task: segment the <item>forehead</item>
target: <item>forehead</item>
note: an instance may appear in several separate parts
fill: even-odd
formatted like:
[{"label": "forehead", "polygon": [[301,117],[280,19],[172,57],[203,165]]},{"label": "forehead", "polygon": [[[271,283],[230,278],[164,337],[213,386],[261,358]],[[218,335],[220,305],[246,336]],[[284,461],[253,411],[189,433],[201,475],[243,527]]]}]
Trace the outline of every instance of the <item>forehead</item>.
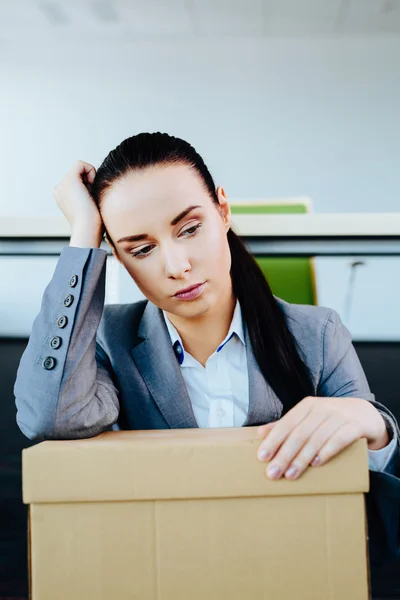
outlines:
[{"label": "forehead", "polygon": [[142,222],[144,217],[155,216],[159,219],[171,219],[182,210],[186,208],[191,204],[198,204],[205,207],[211,205],[210,197],[202,182],[200,175],[193,169],[188,166],[179,164],[180,165],[153,166],[137,171],[131,171],[118,181],[113,184],[103,197],[101,209],[104,221],[120,218],[134,217],[138,222]]}]

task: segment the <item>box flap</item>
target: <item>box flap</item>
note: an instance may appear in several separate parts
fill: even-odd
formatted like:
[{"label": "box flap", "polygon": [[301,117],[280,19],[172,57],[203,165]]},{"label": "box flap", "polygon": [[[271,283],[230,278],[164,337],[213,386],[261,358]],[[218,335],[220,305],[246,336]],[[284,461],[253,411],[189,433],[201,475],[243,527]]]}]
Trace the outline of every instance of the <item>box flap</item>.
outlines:
[{"label": "box flap", "polygon": [[186,429],[138,431],[111,431],[89,439],[62,441],[46,441],[23,451],[23,499],[25,503],[96,501],[116,501],[162,499],[207,498],[352,493],[369,491],[369,482],[367,444],[365,439],[359,440],[324,466],[307,470],[297,481],[284,480],[270,481],[265,474],[266,465],[257,459],[257,450],[261,441],[257,433],[257,427],[238,428]]}]

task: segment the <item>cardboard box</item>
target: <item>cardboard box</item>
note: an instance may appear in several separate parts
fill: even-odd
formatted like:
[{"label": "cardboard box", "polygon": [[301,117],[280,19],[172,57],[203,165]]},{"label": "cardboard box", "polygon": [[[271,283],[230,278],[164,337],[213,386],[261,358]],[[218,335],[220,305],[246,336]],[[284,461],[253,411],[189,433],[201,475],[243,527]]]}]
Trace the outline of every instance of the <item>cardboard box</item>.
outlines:
[{"label": "cardboard box", "polygon": [[270,481],[265,474],[265,465],[258,461],[256,454],[260,442],[255,427],[231,429],[206,429],[108,432],[95,438],[85,440],[44,442],[23,451],[23,498],[30,506],[30,544],[31,594],[33,600],[245,600],[249,599],[288,600],[366,600],[369,596],[364,495],[369,486],[367,447],[365,440],[358,441],[323,467],[311,468],[297,481]]}]

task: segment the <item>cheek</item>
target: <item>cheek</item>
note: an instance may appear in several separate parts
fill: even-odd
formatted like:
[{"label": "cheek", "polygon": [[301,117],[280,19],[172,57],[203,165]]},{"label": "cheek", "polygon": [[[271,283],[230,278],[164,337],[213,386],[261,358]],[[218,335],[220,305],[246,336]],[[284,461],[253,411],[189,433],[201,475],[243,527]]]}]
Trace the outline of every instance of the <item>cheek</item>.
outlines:
[{"label": "cheek", "polygon": [[[135,283],[143,294],[150,299],[152,298],[156,298],[158,289],[157,282],[161,279],[153,274],[154,266],[145,260],[141,261],[136,261],[140,264],[134,265],[129,262],[124,262],[124,266]],[[136,259],[132,259],[133,262]],[[146,267],[144,264],[146,261]]]},{"label": "cheek", "polygon": [[229,273],[231,265],[231,257],[229,245],[226,234],[224,229],[217,225],[209,234],[205,240],[204,238],[199,246],[199,255],[210,267],[213,273],[214,272],[222,273],[226,271]]},{"label": "cheek", "polygon": [[231,255],[229,245],[226,237],[223,244],[223,246],[221,249],[221,262],[224,269],[229,274],[230,274],[231,264]]}]

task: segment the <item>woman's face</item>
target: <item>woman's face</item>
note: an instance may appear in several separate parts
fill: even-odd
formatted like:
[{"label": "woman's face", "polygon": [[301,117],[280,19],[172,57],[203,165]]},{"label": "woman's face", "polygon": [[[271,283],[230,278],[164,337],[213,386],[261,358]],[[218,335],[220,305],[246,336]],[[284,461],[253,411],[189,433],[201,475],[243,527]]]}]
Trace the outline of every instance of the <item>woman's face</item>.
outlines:
[{"label": "woman's face", "polygon": [[[232,288],[230,273],[231,259],[227,236],[231,223],[230,209],[222,188],[216,189],[220,206],[213,202],[196,171],[185,165],[152,166],[138,171],[132,171],[118,181],[105,193],[101,205],[101,214],[108,233],[115,246],[113,253],[125,267],[143,294],[154,304],[165,311],[181,317],[195,317],[200,316],[216,306],[218,302],[231,296]],[[176,298],[175,294],[181,290],[199,283],[205,283],[202,293],[194,300],[186,301]]]}]

